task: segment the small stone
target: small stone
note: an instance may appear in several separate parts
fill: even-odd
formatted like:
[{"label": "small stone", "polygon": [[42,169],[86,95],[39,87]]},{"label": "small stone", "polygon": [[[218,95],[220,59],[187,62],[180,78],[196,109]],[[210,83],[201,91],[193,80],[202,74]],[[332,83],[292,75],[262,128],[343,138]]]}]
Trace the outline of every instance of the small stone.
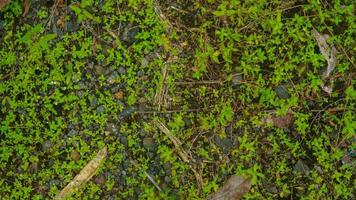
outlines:
[{"label": "small stone", "polygon": [[118,73],[122,75],[126,74],[126,69],[123,67],[119,67],[117,70]]},{"label": "small stone", "polygon": [[72,129],[68,132],[68,136],[75,136],[77,133],[77,131],[73,129]]},{"label": "small stone", "polygon": [[98,105],[97,98],[94,97],[90,102],[90,104],[92,107],[96,107]]},{"label": "small stone", "polygon": [[129,145],[128,144],[128,141],[126,136],[121,136],[120,138],[120,142],[125,146]]},{"label": "small stone", "polygon": [[80,159],[80,155],[77,151],[73,151],[69,154],[71,155],[71,159],[75,161],[78,161]]},{"label": "small stone", "polygon": [[146,67],[147,67],[149,63],[147,59],[146,58],[142,58],[141,62],[141,66],[145,68]]},{"label": "small stone", "polygon": [[105,176],[103,175],[98,175],[100,176],[96,176],[93,181],[94,181],[94,183],[98,184],[96,185],[101,185],[101,186],[105,184],[106,182]]},{"label": "small stone", "polygon": [[308,166],[301,160],[299,159],[295,165],[294,168],[294,170],[298,172],[306,175],[309,174],[310,170]]},{"label": "small stone", "polygon": [[143,145],[146,149],[150,151],[154,149],[156,145],[154,139],[149,137],[147,137],[143,139]]},{"label": "small stone", "polygon": [[141,76],[140,77],[144,75],[145,74],[143,70],[141,70],[137,72],[137,76]]},{"label": "small stone", "polygon": [[283,86],[277,86],[275,89],[275,91],[277,95],[280,99],[288,99],[290,96],[287,89]]},{"label": "small stone", "polygon": [[99,105],[101,106],[97,107],[96,111],[99,113],[101,113],[105,112],[105,107],[103,105]]},{"label": "small stone", "polygon": [[166,183],[170,183],[171,182],[171,178],[169,176],[165,176],[164,180],[165,180]]},{"label": "small stone", "polygon": [[221,136],[215,135],[214,140],[217,146],[219,146],[219,147],[226,155],[229,152],[232,147],[232,141],[227,138],[228,137],[223,138],[219,137]]},{"label": "small stone", "polygon": [[129,44],[131,44],[135,42],[136,40],[136,36],[139,32],[140,31],[139,27],[135,26],[137,27],[130,27],[126,28],[123,34],[122,40]]},{"label": "small stone", "polygon": [[101,75],[104,74],[104,76],[107,72],[107,70],[104,66],[100,65],[96,65],[95,68],[95,72],[96,70],[97,75]]}]

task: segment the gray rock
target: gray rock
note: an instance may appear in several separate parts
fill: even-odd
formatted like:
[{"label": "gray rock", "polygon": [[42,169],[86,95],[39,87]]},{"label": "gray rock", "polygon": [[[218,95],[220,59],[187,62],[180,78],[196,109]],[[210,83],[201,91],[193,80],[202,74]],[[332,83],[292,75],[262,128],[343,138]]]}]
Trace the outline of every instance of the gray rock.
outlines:
[{"label": "gray rock", "polygon": [[137,27],[129,27],[125,28],[125,30],[123,34],[122,39],[123,41],[129,43],[127,44],[131,44],[135,42],[136,41],[136,37],[137,35],[140,31],[139,27],[135,26]]},{"label": "gray rock", "polygon": [[288,99],[290,96],[287,89],[285,88],[287,87],[281,86],[277,86],[275,89],[275,91],[277,95],[280,99]]},{"label": "gray rock", "polygon": [[102,105],[101,105],[97,107],[96,112],[101,113],[105,112],[105,107]]},{"label": "gray rock", "polygon": [[92,107],[96,107],[98,105],[97,98],[94,97],[91,101],[90,104]]},{"label": "gray rock", "polygon": [[298,172],[303,174],[308,175],[310,171],[309,167],[301,160],[299,159],[295,165],[294,166],[294,170]]},{"label": "gray rock", "polygon": [[153,138],[149,137],[145,137],[143,140],[143,145],[147,150],[151,151],[155,149],[156,145],[156,144]]},{"label": "gray rock", "polygon": [[118,73],[122,75],[126,74],[127,71],[126,70],[124,67],[119,67],[117,70]]},{"label": "gray rock", "polygon": [[214,137],[214,141],[217,146],[226,154],[229,152],[232,147],[232,141],[226,137],[224,138],[219,137],[221,136],[215,135]]},{"label": "gray rock", "polygon": [[68,136],[71,136],[69,137],[74,136],[78,133],[76,130],[72,129],[68,132]]}]

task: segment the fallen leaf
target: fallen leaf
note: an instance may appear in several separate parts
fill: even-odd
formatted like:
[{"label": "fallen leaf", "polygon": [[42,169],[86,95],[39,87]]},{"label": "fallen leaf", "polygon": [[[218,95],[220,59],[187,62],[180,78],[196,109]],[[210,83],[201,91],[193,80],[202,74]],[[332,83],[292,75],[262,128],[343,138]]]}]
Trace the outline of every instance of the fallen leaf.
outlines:
[{"label": "fallen leaf", "polygon": [[249,191],[251,187],[251,183],[249,179],[245,179],[244,177],[240,176],[232,175],[227,181],[218,191],[207,198],[207,200],[236,200],[240,199]]},{"label": "fallen leaf", "polygon": [[268,116],[266,121],[271,124],[279,128],[287,128],[291,126],[293,124],[294,120],[294,116],[292,112],[288,112],[286,115],[282,116],[277,116],[274,114],[272,114]]},{"label": "fallen leaf", "polygon": [[22,17],[25,17],[28,13],[30,9],[30,4],[31,6],[30,1],[31,0],[23,0],[23,4],[22,2],[23,6],[23,12]]},{"label": "fallen leaf", "polygon": [[97,171],[102,162],[104,161],[107,156],[107,148],[105,147],[99,151],[96,155],[80,172],[77,176],[75,176],[73,180],[63,189],[56,195],[54,199],[65,199],[83,184],[92,178],[93,176]]},{"label": "fallen leaf", "polygon": [[333,46],[329,46],[328,42],[327,44],[327,40],[329,37],[329,35],[325,34],[321,34],[314,29],[313,28],[312,33],[317,43],[321,53],[325,59],[326,59],[328,64],[327,68],[324,73],[324,78],[328,78],[333,70],[334,70],[337,64],[337,60],[336,56],[337,52],[336,48]]},{"label": "fallen leaf", "polygon": [[11,0],[0,0],[0,10],[7,4],[11,2]]}]

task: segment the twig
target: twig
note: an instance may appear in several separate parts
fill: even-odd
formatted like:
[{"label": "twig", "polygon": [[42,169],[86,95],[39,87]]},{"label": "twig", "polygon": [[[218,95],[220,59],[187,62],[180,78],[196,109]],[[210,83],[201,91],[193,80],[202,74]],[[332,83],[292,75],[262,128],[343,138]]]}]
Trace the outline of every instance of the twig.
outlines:
[{"label": "twig", "polygon": [[157,120],[155,120],[154,123],[160,130],[168,136],[168,137],[173,143],[178,153],[182,160],[188,164],[189,164],[190,167],[195,177],[200,188],[202,188],[203,184],[203,180],[200,174],[200,173],[197,172],[195,165],[195,161],[192,157],[188,156],[188,153],[184,150],[182,146],[182,142],[175,137],[161,121]]},{"label": "twig", "polygon": [[159,191],[163,191],[162,190],[159,186],[155,181],[153,177],[145,171],[144,172],[147,177]]}]

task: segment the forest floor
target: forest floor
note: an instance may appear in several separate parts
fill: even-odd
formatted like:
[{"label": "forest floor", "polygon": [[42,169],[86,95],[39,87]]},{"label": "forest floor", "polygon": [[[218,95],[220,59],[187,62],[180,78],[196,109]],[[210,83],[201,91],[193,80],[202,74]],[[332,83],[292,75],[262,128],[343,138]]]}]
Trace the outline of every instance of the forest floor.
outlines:
[{"label": "forest floor", "polygon": [[321,0],[300,1],[234,0],[179,0],[175,1],[155,0],[67,0],[13,0],[3,5],[4,0],[0,0],[0,199],[52,199],[90,162],[101,149],[106,148],[105,159],[95,174],[72,195],[73,199],[203,199],[215,192],[233,175],[244,177],[252,185],[244,199],[354,199],[356,142],[355,39],[356,32],[355,4],[350,0],[333,1]]}]

